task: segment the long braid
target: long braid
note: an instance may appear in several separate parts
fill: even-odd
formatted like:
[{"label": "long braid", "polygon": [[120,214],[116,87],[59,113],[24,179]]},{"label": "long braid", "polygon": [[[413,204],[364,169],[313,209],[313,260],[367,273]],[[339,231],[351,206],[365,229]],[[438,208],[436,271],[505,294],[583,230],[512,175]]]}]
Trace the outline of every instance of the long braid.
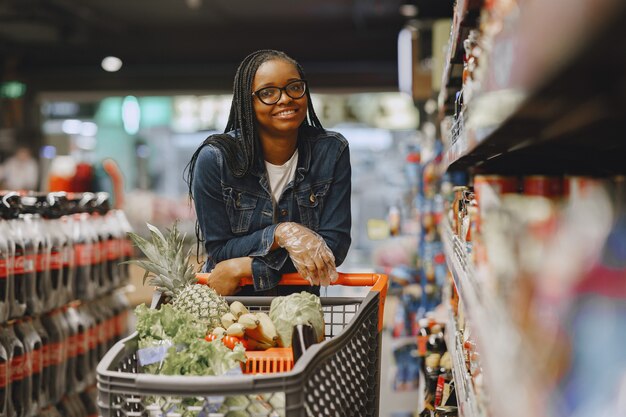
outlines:
[{"label": "long braid", "polygon": [[[190,201],[193,200],[192,186],[194,177],[194,171],[199,154],[205,146],[212,145],[218,148],[223,154],[228,167],[235,177],[244,177],[256,161],[263,158],[261,145],[259,140],[253,103],[252,88],[254,77],[260,65],[271,60],[283,60],[296,66],[301,78],[305,79],[305,74],[302,66],[293,59],[283,52],[274,50],[259,50],[247,56],[240,64],[236,72],[233,87],[233,97],[227,123],[223,134],[217,134],[208,136],[194,153],[185,169],[185,181],[187,182]],[[314,110],[309,90],[307,88],[307,117],[299,128],[301,132],[311,127],[324,131],[323,127]],[[197,239],[196,255],[199,259],[199,245],[204,241],[201,235],[199,225],[196,220],[195,230]],[[234,138],[227,132],[234,132]]]}]

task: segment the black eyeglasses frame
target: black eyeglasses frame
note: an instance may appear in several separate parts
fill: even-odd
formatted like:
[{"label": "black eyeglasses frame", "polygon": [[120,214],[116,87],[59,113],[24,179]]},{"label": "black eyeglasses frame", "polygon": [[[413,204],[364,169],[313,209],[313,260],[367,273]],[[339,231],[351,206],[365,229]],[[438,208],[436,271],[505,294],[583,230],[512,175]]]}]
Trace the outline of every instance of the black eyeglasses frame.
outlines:
[{"label": "black eyeglasses frame", "polygon": [[[307,80],[301,79],[297,79],[299,80],[294,80],[288,83],[283,87],[272,86],[268,86],[260,89],[253,92],[252,95],[257,97],[262,104],[269,105],[273,105],[279,102],[282,97],[283,90],[287,96],[295,100],[304,97],[308,89],[308,85]],[[271,88],[276,89],[280,92],[276,101],[269,103],[266,102],[260,97],[259,92]],[[304,85],[303,93],[298,97],[292,97],[287,90],[288,87],[294,83],[298,82],[302,82]]]}]

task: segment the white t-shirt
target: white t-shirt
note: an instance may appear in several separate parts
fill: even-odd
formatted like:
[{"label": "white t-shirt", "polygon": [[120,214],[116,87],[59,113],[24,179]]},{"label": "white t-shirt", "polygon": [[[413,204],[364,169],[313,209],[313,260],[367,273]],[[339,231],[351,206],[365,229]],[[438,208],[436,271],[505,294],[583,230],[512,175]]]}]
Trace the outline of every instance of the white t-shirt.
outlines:
[{"label": "white t-shirt", "polygon": [[273,199],[274,203],[278,203],[280,197],[287,184],[294,179],[298,161],[298,150],[296,150],[290,159],[284,165],[274,165],[266,161],[265,163]]}]

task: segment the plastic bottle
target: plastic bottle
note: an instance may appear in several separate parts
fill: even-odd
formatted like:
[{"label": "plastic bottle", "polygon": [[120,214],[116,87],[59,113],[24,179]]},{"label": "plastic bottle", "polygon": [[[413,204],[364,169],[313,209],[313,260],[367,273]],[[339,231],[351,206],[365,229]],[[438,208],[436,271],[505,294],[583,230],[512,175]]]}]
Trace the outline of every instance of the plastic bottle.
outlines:
[{"label": "plastic bottle", "polygon": [[63,316],[62,310],[58,309],[41,316],[41,322],[48,335],[49,347],[48,346],[49,368],[48,390],[51,404],[55,404],[59,402],[64,394],[67,384],[67,380],[66,376],[67,370],[67,350],[66,346],[67,338],[67,331],[61,321]]},{"label": "plastic bottle", "polygon": [[86,382],[88,386],[96,382],[96,374],[95,372],[98,363],[97,334],[97,322],[88,303],[83,303],[75,309],[78,313],[82,324],[85,328],[86,349],[85,353],[86,361]]},{"label": "plastic bottle", "polygon": [[43,225],[48,236],[49,250],[48,285],[48,294],[44,301],[44,307],[45,311],[49,311],[62,305],[67,302],[66,294],[64,272],[63,257],[69,243],[67,237],[62,228],[62,224],[60,220],[62,213],[57,197],[53,194],[48,194],[38,197],[39,203],[42,208]]},{"label": "plastic bottle", "polygon": [[114,211],[109,210],[104,218],[107,232],[107,267],[108,273],[111,279],[111,289],[119,287],[125,281],[122,276],[123,272],[123,265],[119,264],[124,261],[124,243],[125,235],[119,222],[117,216]]},{"label": "plastic bottle", "polygon": [[62,264],[63,267],[61,288],[58,305],[59,307],[75,299],[75,289],[74,285],[76,273],[75,249],[74,245],[73,234],[74,230],[73,209],[66,193],[54,193],[54,198],[56,202],[54,206],[55,210],[58,206],[58,226],[63,236],[65,243],[61,248]]},{"label": "plastic bottle", "polygon": [[64,345],[65,347],[65,358],[66,366],[64,374],[65,378],[65,382],[64,386],[65,390],[65,395],[75,391],[77,386],[76,372],[77,342],[76,344],[77,333],[77,329],[70,320],[68,314],[69,306],[66,305],[61,308],[60,322],[63,327],[66,336]]},{"label": "plastic bottle", "polygon": [[115,248],[112,234],[108,227],[110,226],[106,220],[106,216],[109,210],[108,193],[100,192],[94,195],[93,204],[92,223],[98,237],[98,244],[100,248],[100,257],[98,265],[100,274],[98,287],[99,291],[99,295],[109,292],[113,287],[113,274],[112,269],[109,264],[109,258],[115,258]]},{"label": "plastic bottle", "polygon": [[92,300],[99,291],[98,287],[100,280],[100,268],[97,267],[100,261],[100,247],[98,241],[98,237],[91,221],[90,213],[93,209],[90,202],[93,200],[93,193],[85,193],[82,195],[72,196],[71,199],[75,201],[76,212],[73,217],[73,237],[75,252],[76,273],[74,283],[75,299],[86,300]]},{"label": "plastic bottle", "polygon": [[11,297],[10,299],[10,290],[9,286],[10,282],[10,264],[12,263],[13,257],[11,250],[11,239],[9,231],[8,223],[3,219],[0,213],[0,323],[4,322],[9,318]]},{"label": "plastic bottle", "polygon": [[104,310],[106,307],[102,304],[101,300],[97,300],[86,305],[89,310],[94,320],[94,332],[96,346],[95,350],[96,364],[103,358],[108,349],[106,336],[106,314]]},{"label": "plastic bottle", "polygon": [[[38,198],[33,195],[21,196],[23,210],[20,217],[22,221],[20,225],[25,247],[24,273],[27,280],[27,314],[33,316],[41,313],[45,311],[45,301],[50,291],[49,286],[50,243],[43,222],[41,215],[42,208],[38,203]],[[33,271],[29,270],[32,263]]]},{"label": "plastic bottle", "polygon": [[41,348],[41,358],[42,364],[40,382],[38,385],[33,384],[34,391],[39,393],[39,402],[40,408],[48,407],[51,403],[50,398],[51,374],[50,339],[47,331],[43,325],[40,317],[36,317],[32,319],[32,326],[39,336],[41,340],[42,347]]},{"label": "plastic bottle", "polygon": [[[21,210],[21,199],[17,193],[12,192],[5,194],[2,198],[2,204],[4,223],[4,231],[6,234],[9,253],[9,269],[8,297],[10,302],[9,309],[9,318],[17,318],[23,316],[26,311],[26,288],[24,280],[23,268],[24,244],[23,240],[16,232],[19,222],[19,217]],[[21,258],[22,265],[16,270],[16,262],[18,258]]]},{"label": "plastic bottle", "polygon": [[[7,350],[4,345],[0,336],[0,416],[4,417],[8,416],[8,405],[10,381],[10,359]],[[0,334],[2,331],[0,328]]]},{"label": "plastic bottle", "polygon": [[69,325],[71,335],[69,339],[69,344],[68,349],[70,353],[68,363],[69,368],[68,373],[71,383],[68,383],[68,392],[80,392],[88,385],[89,371],[88,355],[87,332],[88,327],[83,318],[77,310],[76,305],[69,305],[65,312],[65,316]]},{"label": "plastic bottle", "polygon": [[110,199],[108,193],[97,193],[97,209],[102,218],[102,227],[101,231],[105,248],[103,258],[104,256],[105,275],[108,280],[108,291],[121,285],[121,277],[120,264],[123,260],[123,253],[122,240],[125,236],[117,217],[110,207]]},{"label": "plastic bottle", "polygon": [[101,305],[99,301],[91,302],[84,305],[85,309],[87,309],[93,320],[92,334],[94,347],[93,348],[91,354],[93,369],[96,369],[98,363],[106,351],[106,346],[104,322],[105,317],[101,309]]},{"label": "plastic bottle", "polygon": [[40,406],[39,401],[40,394],[37,390],[41,385],[41,373],[43,368],[42,357],[42,343],[41,339],[31,324],[32,319],[29,317],[24,317],[15,323],[14,327],[15,333],[22,343],[25,351],[23,393],[25,400],[24,406],[25,412],[25,416],[29,417],[35,415]]},{"label": "plastic bottle", "polygon": [[101,232],[102,224],[102,219],[97,210],[98,201],[95,193],[83,193],[79,204],[87,215],[82,217],[86,224],[84,226],[88,232],[93,243],[93,247],[91,265],[91,281],[94,292],[94,297],[107,293],[106,282],[106,278],[105,274],[106,266],[103,262],[104,244]]},{"label": "plastic bottle", "polygon": [[26,407],[27,402],[25,396],[25,369],[26,353],[23,344],[16,335],[12,323],[4,326],[0,327],[0,341],[6,349],[7,353],[7,360],[9,364],[9,369],[7,411],[7,416],[16,417],[25,417]]},{"label": "plastic bottle", "polygon": [[104,340],[104,344],[103,348],[104,352],[108,351],[114,344],[115,338],[115,320],[114,311],[111,305],[111,294],[100,300],[99,304],[103,322],[102,324],[102,328]]},{"label": "plastic bottle", "polygon": [[128,331],[129,325],[128,321],[129,317],[129,303],[123,291],[116,291],[111,294],[111,305],[113,310],[115,329],[113,344],[118,340],[128,335]]}]

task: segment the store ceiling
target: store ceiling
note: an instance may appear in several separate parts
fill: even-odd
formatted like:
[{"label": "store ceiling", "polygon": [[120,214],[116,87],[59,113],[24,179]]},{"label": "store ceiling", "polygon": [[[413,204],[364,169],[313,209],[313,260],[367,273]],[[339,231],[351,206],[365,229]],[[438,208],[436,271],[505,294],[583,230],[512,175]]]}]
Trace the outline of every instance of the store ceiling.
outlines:
[{"label": "store ceiling", "polygon": [[[45,91],[226,91],[230,90],[235,69],[243,57],[256,49],[269,48],[284,50],[302,63],[308,75],[319,87],[329,89],[393,89],[397,84],[397,35],[407,19],[400,14],[400,7],[407,2],[418,7],[418,18],[426,20],[452,16],[453,0],[159,0],[0,0],[0,59],[3,65],[3,80],[19,78],[26,82],[30,90]],[[101,59],[108,55],[120,56],[125,64],[118,73],[105,73],[100,67]]]}]

